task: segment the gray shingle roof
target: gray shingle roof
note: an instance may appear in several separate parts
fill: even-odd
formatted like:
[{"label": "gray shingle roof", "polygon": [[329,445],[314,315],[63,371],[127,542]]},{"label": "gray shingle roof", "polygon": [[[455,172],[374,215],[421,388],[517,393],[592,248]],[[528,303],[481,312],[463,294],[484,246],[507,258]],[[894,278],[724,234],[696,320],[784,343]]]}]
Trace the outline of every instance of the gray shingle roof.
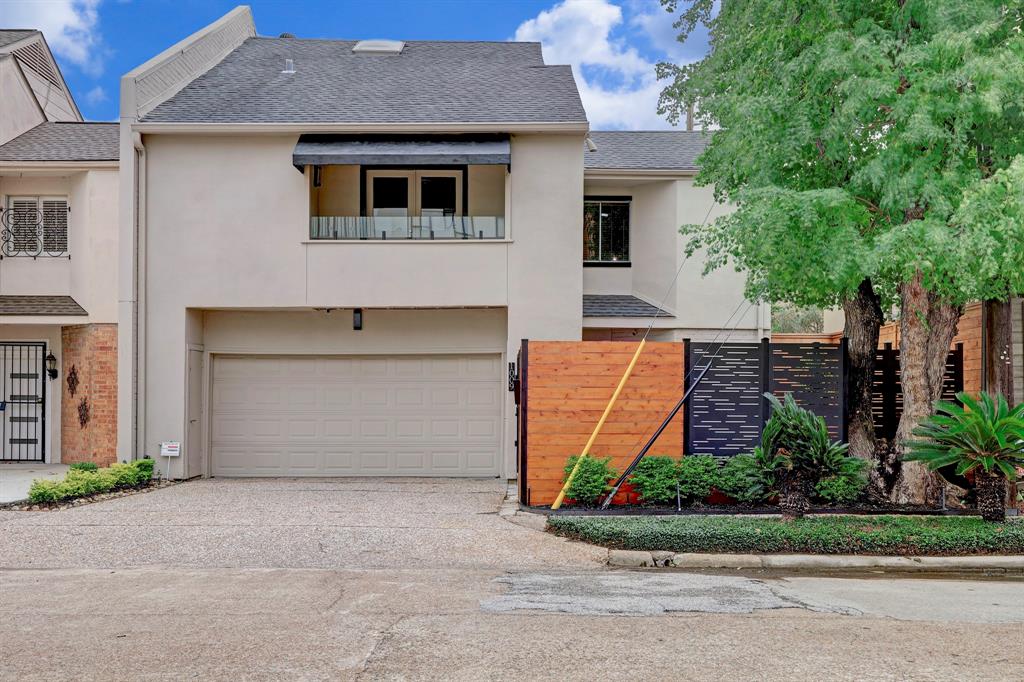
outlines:
[{"label": "gray shingle roof", "polygon": [[696,159],[703,151],[711,135],[700,131],[592,131],[589,135],[599,149],[594,153],[584,149],[584,165],[586,169],[673,170],[698,170]]},{"label": "gray shingle roof", "polygon": [[[215,66],[141,119],[148,122],[295,123],[318,122],[326,123],[583,122],[587,119],[569,66],[545,66],[538,43],[409,41],[398,56],[353,54],[354,41],[250,37]],[[285,59],[293,59],[295,73],[284,74]]]},{"label": "gray shingle roof", "polygon": [[119,160],[119,128],[117,123],[45,122],[0,146],[0,161],[100,161]]},{"label": "gray shingle roof", "polygon": [[37,32],[35,29],[0,29],[0,48],[19,41]]},{"label": "gray shingle roof", "polygon": [[0,316],[21,315],[72,316],[83,316],[88,314],[72,297],[68,296],[1,295],[0,296]]},{"label": "gray shingle roof", "polygon": [[660,317],[674,317],[669,313],[663,310],[659,311],[657,307],[631,295],[583,294],[583,317],[638,317],[649,318],[656,315]]}]

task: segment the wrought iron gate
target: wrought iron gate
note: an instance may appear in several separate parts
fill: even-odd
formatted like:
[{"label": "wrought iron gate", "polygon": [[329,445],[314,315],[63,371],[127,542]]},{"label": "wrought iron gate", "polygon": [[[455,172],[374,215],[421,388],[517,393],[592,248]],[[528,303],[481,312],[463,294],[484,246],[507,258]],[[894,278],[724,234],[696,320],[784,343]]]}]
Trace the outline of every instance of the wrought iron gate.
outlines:
[{"label": "wrought iron gate", "polygon": [[0,397],[0,418],[2,433],[2,449],[0,453],[0,461],[41,462],[45,460],[46,406],[46,373],[45,368],[46,342],[20,342],[0,341],[0,379],[2,386]]}]

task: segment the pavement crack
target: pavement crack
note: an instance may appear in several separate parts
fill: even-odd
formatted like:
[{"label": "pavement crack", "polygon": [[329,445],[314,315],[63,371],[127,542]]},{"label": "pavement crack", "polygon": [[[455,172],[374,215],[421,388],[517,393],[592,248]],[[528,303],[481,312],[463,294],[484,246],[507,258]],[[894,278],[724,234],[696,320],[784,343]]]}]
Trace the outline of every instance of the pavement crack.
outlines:
[{"label": "pavement crack", "polygon": [[373,646],[363,661],[355,676],[355,680],[370,679],[376,679],[376,676],[368,672],[372,662],[380,648],[385,644],[390,642],[396,634],[395,629],[404,621],[411,617],[407,615],[403,615],[394,620],[388,627],[380,632]]}]

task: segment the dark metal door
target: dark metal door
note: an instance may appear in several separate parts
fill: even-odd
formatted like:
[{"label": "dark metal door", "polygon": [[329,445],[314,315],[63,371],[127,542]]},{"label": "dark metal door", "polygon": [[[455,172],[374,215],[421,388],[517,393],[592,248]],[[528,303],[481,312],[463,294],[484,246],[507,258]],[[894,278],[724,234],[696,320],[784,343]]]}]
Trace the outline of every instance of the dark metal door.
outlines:
[{"label": "dark metal door", "polygon": [[0,341],[0,371],[2,375],[2,393],[0,397],[0,413],[2,425],[2,449],[0,453],[0,461],[41,462],[45,460],[45,439],[46,389],[45,368],[46,342],[20,342]]}]

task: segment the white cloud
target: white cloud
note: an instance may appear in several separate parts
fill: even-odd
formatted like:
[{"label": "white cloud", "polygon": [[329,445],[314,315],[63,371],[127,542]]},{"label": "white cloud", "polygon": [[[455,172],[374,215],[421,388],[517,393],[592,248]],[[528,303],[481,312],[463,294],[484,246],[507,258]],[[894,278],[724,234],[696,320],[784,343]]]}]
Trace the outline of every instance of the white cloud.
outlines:
[{"label": "white cloud", "polygon": [[2,23],[5,27],[38,29],[42,31],[47,42],[54,53],[77,67],[90,76],[97,77],[102,73],[107,53],[99,28],[98,6],[101,0],[3,0]]},{"label": "white cloud", "polygon": [[663,86],[655,78],[654,63],[613,33],[623,22],[622,8],[607,0],[565,0],[521,24],[515,34],[515,41],[541,41],[546,63],[551,64],[571,64],[584,105],[593,128],[647,129],[668,128],[669,124],[656,113],[657,100]]},{"label": "white cloud", "polygon": [[107,101],[108,97],[106,91],[100,86],[96,86],[87,92],[84,97],[87,104],[94,106]]}]

